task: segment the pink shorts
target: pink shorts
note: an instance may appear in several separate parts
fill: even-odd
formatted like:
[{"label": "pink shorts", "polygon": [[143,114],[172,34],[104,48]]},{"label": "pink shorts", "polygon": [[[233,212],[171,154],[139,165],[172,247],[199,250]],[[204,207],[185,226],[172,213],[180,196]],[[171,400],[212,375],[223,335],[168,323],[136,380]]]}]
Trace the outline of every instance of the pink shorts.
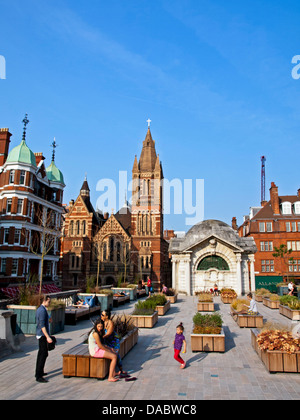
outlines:
[{"label": "pink shorts", "polygon": [[99,348],[95,353],[94,356],[96,358],[103,358],[104,356],[105,350]]}]

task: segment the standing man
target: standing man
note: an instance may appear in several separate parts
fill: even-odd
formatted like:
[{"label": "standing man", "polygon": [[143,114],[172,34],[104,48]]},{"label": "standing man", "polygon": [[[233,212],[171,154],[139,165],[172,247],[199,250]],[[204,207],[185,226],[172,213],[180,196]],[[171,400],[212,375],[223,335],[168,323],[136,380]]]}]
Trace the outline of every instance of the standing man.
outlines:
[{"label": "standing man", "polygon": [[51,300],[50,296],[46,295],[42,297],[42,302],[36,312],[36,323],[37,321],[36,336],[39,343],[39,347],[36,364],[36,371],[35,373],[36,381],[43,383],[48,382],[43,376],[45,375],[44,368],[46,360],[48,356],[48,343],[52,343],[49,330],[49,316],[47,310],[50,304]]}]

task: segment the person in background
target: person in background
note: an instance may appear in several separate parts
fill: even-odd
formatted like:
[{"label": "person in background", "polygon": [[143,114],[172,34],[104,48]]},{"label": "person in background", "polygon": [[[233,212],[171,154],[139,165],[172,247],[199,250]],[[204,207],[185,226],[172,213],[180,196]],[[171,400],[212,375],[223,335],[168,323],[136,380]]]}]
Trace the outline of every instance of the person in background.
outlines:
[{"label": "person in background", "polygon": [[168,291],[168,289],[165,284],[162,284],[162,293],[166,294]]},{"label": "person in background", "polygon": [[36,331],[36,338],[38,339],[39,347],[36,363],[36,369],[35,373],[36,381],[42,383],[49,382],[44,377],[47,373],[44,372],[44,368],[48,354],[48,343],[51,344],[53,339],[50,337],[49,322],[49,317],[47,309],[50,306],[51,300],[50,296],[46,295],[41,297],[42,301],[36,312],[36,324],[37,322]]},{"label": "person in background", "polygon": [[149,295],[150,297],[151,295],[151,294],[153,291],[152,283],[150,277],[148,277],[147,280],[147,284]]},{"label": "person in background", "polygon": [[247,298],[250,302],[250,307],[248,307],[245,303],[244,306],[248,308],[248,312],[247,313],[251,315],[255,315],[258,314],[257,306],[255,301],[252,296],[252,294],[250,291],[247,295]]}]

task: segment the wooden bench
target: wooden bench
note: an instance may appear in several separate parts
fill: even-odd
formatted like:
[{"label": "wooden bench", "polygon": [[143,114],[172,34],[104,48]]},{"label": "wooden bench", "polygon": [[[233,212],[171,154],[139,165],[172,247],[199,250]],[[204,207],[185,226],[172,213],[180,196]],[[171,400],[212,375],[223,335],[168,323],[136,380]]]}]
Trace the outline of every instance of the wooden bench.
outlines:
[{"label": "wooden bench", "polygon": [[124,295],[126,296],[113,296],[113,305],[114,307],[118,307],[121,304],[125,304],[126,302],[130,302],[130,296],[128,295]]},{"label": "wooden bench", "polygon": [[108,374],[109,371],[110,359],[96,358],[90,356],[88,348],[88,344],[80,344],[72,348],[62,355],[63,357],[63,376],[66,377],[88,377],[100,379],[104,379]]},{"label": "wooden bench", "polygon": [[144,289],[137,289],[137,298],[141,298],[140,297],[146,296],[146,290]]},{"label": "wooden bench", "polygon": [[69,306],[65,308],[65,324],[68,325],[76,325],[77,320],[80,319],[87,319],[89,318],[91,314],[100,314],[101,307],[102,306],[98,305],[91,307],[80,307],[73,305],[74,306]]},{"label": "wooden bench", "polygon": [[[63,358],[63,377],[87,377],[100,379],[104,379],[108,375],[110,364],[110,359],[96,358],[89,355],[88,344],[81,343],[62,354]],[[137,343],[138,339],[138,328],[133,328],[126,336],[121,339],[119,354],[122,359]]]}]

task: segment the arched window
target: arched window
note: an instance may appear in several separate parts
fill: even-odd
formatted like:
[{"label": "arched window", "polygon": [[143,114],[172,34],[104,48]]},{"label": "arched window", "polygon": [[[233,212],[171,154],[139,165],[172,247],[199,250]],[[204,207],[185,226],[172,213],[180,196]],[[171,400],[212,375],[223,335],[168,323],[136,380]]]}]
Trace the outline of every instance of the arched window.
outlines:
[{"label": "arched window", "polygon": [[103,244],[103,260],[105,261],[107,258],[107,244],[105,241]]},{"label": "arched window", "polygon": [[114,259],[114,240],[113,236],[110,240],[110,261],[113,261]]},{"label": "arched window", "polygon": [[213,255],[205,257],[201,260],[197,268],[197,270],[205,271],[211,268],[214,268],[220,270],[229,270],[229,267],[227,263],[222,257],[214,255]]},{"label": "arched window", "polygon": [[85,219],[82,223],[82,235],[86,235],[86,222]]},{"label": "arched window", "polygon": [[69,236],[73,236],[74,232],[74,222],[73,219],[70,223],[69,230]]},{"label": "arched window", "polygon": [[80,235],[80,222],[78,221],[76,221],[76,235]]},{"label": "arched window", "polygon": [[117,250],[117,261],[120,262],[121,258],[120,259],[121,255],[121,247],[120,242],[117,242],[117,248],[116,246]]}]

